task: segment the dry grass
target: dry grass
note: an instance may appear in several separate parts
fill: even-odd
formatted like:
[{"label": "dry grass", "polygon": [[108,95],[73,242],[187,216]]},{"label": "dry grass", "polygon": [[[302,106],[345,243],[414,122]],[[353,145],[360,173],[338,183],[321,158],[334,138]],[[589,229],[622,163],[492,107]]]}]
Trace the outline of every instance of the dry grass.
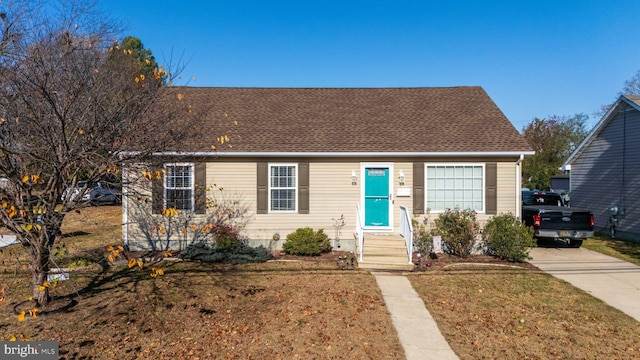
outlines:
[{"label": "dry grass", "polygon": [[629,262],[640,265],[640,242],[630,242],[611,238],[603,236],[595,236],[597,237],[587,239],[583,244],[583,247],[595,251]]},{"label": "dry grass", "polygon": [[[337,270],[334,262],[320,260],[228,266],[168,261],[148,265],[143,269],[88,267],[72,272],[70,281],[61,282],[52,293],[69,297],[75,301],[64,311],[46,313],[19,323],[12,309],[29,296],[27,254],[21,246],[13,246],[0,252],[0,288],[5,287],[7,302],[0,304],[0,339],[28,337],[35,340],[57,340],[60,344],[60,359],[92,358],[97,359],[129,358],[186,359],[232,358],[245,359],[336,358],[379,359],[401,359],[404,355],[374,278],[368,272]],[[504,359],[580,358],[632,359],[640,356],[640,324],[629,317],[565,283],[529,267],[518,269],[488,258],[464,259],[461,266],[458,259],[442,256],[423,270],[408,276],[455,352],[463,359],[495,358]],[[65,221],[63,242],[69,253],[57,259],[60,264],[67,264],[79,258],[102,260],[107,245],[121,243],[120,207],[95,207],[69,216]],[[156,278],[149,277],[150,266],[163,268],[166,275]],[[66,300],[53,304],[58,308],[70,303]],[[622,245],[616,245],[621,253],[631,251]],[[475,262],[491,262],[492,266],[473,264]]]},{"label": "dry grass", "polygon": [[463,270],[441,270],[410,275],[409,279],[425,303],[448,342],[461,359],[635,359],[640,357],[640,324],[630,317],[564,282],[539,271],[511,269],[507,268],[489,270],[478,267],[468,267]]},{"label": "dry grass", "polygon": [[[404,354],[374,278],[367,272],[338,270],[335,261],[293,261],[233,266],[167,261],[146,265],[144,269],[129,269],[124,265],[112,268],[90,267],[71,272],[71,280],[62,282],[52,290],[53,295],[66,296],[34,319],[29,317],[20,323],[13,308],[28,297],[29,287],[24,249],[19,246],[6,249],[0,257],[5,260],[17,257],[22,261],[17,267],[10,261],[0,266],[3,274],[0,287],[6,287],[7,301],[0,306],[0,339],[28,337],[33,340],[57,340],[60,346],[60,359],[92,358],[97,359],[252,359],[332,358],[383,359],[403,359]],[[75,235],[63,240],[69,250],[68,258],[81,256],[99,258],[104,255],[106,245],[114,243],[119,233],[117,209],[102,207],[88,209],[67,219],[63,233]],[[164,269],[164,275],[153,279],[149,274],[151,266]]]},{"label": "dry grass", "polygon": [[[161,359],[227,359],[348,358],[371,359],[400,359],[404,356],[374,278],[367,272],[335,270],[335,264],[288,262],[231,267],[185,262],[165,262],[154,265],[164,269],[166,275],[153,279],[147,270],[117,268],[101,273],[72,274],[72,281],[62,283],[54,292],[63,295],[71,295],[78,303],[65,311],[27,319],[19,324],[14,315],[0,323],[0,338],[23,334],[33,339],[59,340],[61,360],[88,357],[106,359],[146,358]],[[0,310],[4,315],[11,312],[11,306],[3,305]]]}]

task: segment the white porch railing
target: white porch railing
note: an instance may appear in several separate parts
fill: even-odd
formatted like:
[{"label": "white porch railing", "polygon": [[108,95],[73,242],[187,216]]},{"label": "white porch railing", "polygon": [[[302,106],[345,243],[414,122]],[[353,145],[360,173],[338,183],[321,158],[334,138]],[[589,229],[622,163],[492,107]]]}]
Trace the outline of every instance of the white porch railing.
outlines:
[{"label": "white porch railing", "polygon": [[359,262],[363,262],[364,228],[363,230],[362,216],[360,204],[356,204],[356,227],[355,232],[357,239],[357,251],[359,255]]},{"label": "white porch railing", "polygon": [[410,214],[408,209],[404,206],[400,206],[400,226],[399,233],[405,240],[408,256],[408,263],[412,265],[413,235],[414,237]]}]

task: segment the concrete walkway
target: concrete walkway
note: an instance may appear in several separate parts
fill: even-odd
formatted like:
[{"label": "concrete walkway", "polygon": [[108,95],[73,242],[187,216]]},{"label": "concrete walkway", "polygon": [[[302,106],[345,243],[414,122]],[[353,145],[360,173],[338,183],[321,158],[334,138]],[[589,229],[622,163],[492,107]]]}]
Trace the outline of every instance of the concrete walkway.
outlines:
[{"label": "concrete walkway", "polygon": [[387,308],[391,317],[407,359],[425,360],[430,359],[440,359],[445,360],[458,358],[444,338],[432,317],[425,307],[422,300],[415,291],[406,277],[398,273],[372,271],[383,296]]},{"label": "concrete walkway", "polygon": [[620,310],[640,322],[640,267],[633,264],[582,248],[542,248],[538,247],[531,250],[530,254],[533,259],[529,262],[546,272],[558,278],[562,279],[604,301],[611,306]]}]

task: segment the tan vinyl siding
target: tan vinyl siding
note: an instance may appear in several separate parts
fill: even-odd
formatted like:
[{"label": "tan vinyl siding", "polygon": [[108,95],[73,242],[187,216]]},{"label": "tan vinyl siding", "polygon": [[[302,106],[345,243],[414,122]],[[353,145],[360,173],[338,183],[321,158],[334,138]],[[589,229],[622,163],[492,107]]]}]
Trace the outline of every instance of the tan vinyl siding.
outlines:
[{"label": "tan vinyl siding", "polygon": [[[359,163],[310,163],[309,178],[309,214],[285,213],[279,213],[255,214],[257,177],[255,162],[243,162],[237,163],[222,162],[208,164],[207,180],[212,183],[224,188],[224,192],[239,194],[251,208],[251,220],[244,232],[249,238],[259,240],[267,240],[272,239],[274,233],[279,233],[283,241],[287,234],[300,227],[308,226],[317,230],[322,228],[330,237],[334,238],[333,218],[338,218],[344,213],[346,223],[342,233],[342,237],[352,237],[352,233],[355,228],[355,214],[356,204],[359,200],[360,182]],[[351,173],[354,169],[358,177],[358,185],[351,185]]]},{"label": "tan vinyl siding", "polygon": [[[394,217],[393,230],[396,234],[399,230],[400,218],[401,214],[400,210],[400,206],[405,206],[411,215],[413,212],[413,162],[394,162],[393,187],[394,204],[393,215]],[[398,188],[408,188],[410,192],[410,197],[398,196]],[[405,181],[404,185],[399,185],[399,176],[401,169],[405,176]]]},{"label": "tan vinyl siding", "polygon": [[123,232],[128,240],[125,244],[131,247],[132,250],[143,249],[149,249],[150,245],[147,237],[140,229],[139,222],[152,218],[160,215],[152,215],[152,191],[151,182],[142,176],[142,172],[152,170],[152,166],[141,164],[132,164],[122,170],[123,183],[126,184],[127,193],[123,195]]},{"label": "tan vinyl siding", "polygon": [[[311,227],[315,229],[323,229],[331,239],[335,238],[334,220],[344,215],[345,224],[340,235],[344,247],[349,242],[353,243],[353,235],[356,225],[356,205],[361,202],[362,181],[360,161],[346,159],[337,161],[309,161],[309,214],[268,212],[264,214],[257,214],[257,167],[254,158],[238,161],[214,161],[206,164],[206,174],[207,186],[212,192],[221,193],[227,197],[240,198],[249,211],[249,222],[243,233],[255,244],[261,244],[271,248],[280,248],[287,235],[301,227]],[[400,206],[405,206],[416,220],[421,221],[426,217],[435,218],[438,214],[413,214],[413,159],[396,162],[385,162],[393,165],[393,228],[394,233],[398,233],[401,213]],[[516,200],[516,170],[515,161],[497,162],[497,213],[515,212]],[[141,236],[135,225],[128,225],[129,239]],[[409,196],[398,196],[398,191],[401,187],[409,190]],[[483,224],[491,215],[478,214],[478,220]],[[400,170],[404,173],[405,181],[403,186],[399,184]],[[352,170],[356,172],[357,182],[354,186],[351,181]],[[280,241],[276,242],[271,239],[277,232],[280,236]],[[292,159],[283,162],[295,164],[300,162]],[[151,195],[148,188],[143,194]]]},{"label": "tan vinyl siding", "polygon": [[[516,213],[516,169],[515,162],[497,162],[497,187],[496,191],[497,195],[497,208],[496,215],[497,215],[509,212],[515,215]],[[478,214],[477,218],[480,224],[482,225],[494,215],[492,214]]]},{"label": "tan vinyl siding", "polygon": [[497,177],[498,181],[497,190],[497,214],[511,212],[514,216],[516,212],[516,167],[515,163],[497,163]]},{"label": "tan vinyl siding", "polygon": [[[515,162],[497,162],[497,214],[510,212],[515,215],[516,211],[516,167]],[[421,221],[426,217],[432,220],[438,216],[438,214],[418,214],[412,214],[414,219]],[[478,221],[483,224],[494,215],[483,214],[481,213],[477,215]],[[405,176],[407,176],[406,184],[410,184],[409,181],[413,178],[411,170],[404,170]],[[410,206],[404,200],[396,201],[396,209],[399,205]],[[408,167],[395,163],[398,169]],[[394,224],[398,224],[398,215]],[[411,179],[406,175],[410,173]],[[414,197],[412,192],[410,200]],[[397,177],[395,181],[397,182]]]}]

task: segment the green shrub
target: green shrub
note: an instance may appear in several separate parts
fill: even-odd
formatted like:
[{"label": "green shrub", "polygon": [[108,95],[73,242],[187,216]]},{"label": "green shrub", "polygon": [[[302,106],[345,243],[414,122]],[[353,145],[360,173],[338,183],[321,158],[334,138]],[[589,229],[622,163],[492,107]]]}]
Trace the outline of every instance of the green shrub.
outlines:
[{"label": "green shrub", "polygon": [[231,248],[226,248],[212,247],[203,242],[190,245],[180,253],[180,258],[190,260],[194,260],[213,263],[221,263],[236,264],[247,263],[266,262],[274,257],[267,249],[262,246],[254,248],[240,243]]},{"label": "green shrub", "polygon": [[285,253],[293,255],[316,256],[331,251],[331,245],[328,236],[324,233],[323,229],[316,231],[309,227],[299,228],[294,232],[287,235],[286,240],[283,245],[283,249]]},{"label": "green shrub", "polygon": [[95,261],[87,257],[76,257],[72,259],[67,267],[70,270],[76,267],[88,266],[94,263],[95,263]]},{"label": "green shrub", "polygon": [[490,254],[505,260],[515,262],[521,262],[530,258],[528,253],[530,247],[535,246],[536,242],[533,238],[533,228],[526,225],[509,213],[493,216],[485,225],[483,235],[485,241],[488,247]]},{"label": "green shrub", "polygon": [[433,249],[433,236],[431,230],[428,230],[427,227],[428,220],[426,217],[421,223],[414,219],[412,219],[412,223],[414,238],[414,247],[417,252],[424,255],[427,255],[431,253]]},{"label": "green shrub", "polygon": [[449,209],[445,212],[440,214],[434,221],[434,226],[433,235],[441,235],[445,250],[453,255],[459,256],[464,258],[469,256],[475,244],[476,239],[480,232],[480,227],[477,221],[475,211],[471,210],[462,210],[457,209]]},{"label": "green shrub", "polygon": [[240,233],[240,229],[237,227],[230,224],[220,224],[211,230],[211,231],[214,236],[214,239],[216,248],[221,249],[232,251],[236,248],[246,244],[246,240]]}]

